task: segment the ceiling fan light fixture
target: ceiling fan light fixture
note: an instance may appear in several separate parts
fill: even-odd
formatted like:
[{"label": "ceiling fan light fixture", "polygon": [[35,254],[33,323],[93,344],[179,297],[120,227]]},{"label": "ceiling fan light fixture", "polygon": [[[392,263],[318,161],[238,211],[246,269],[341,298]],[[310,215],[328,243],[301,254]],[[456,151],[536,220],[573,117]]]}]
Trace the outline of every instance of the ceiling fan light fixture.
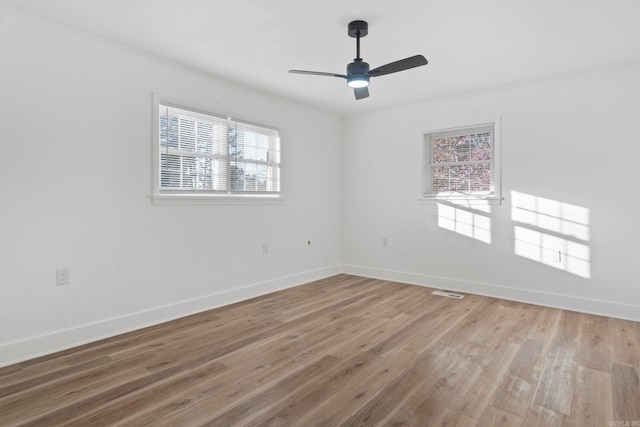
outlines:
[{"label": "ceiling fan light fixture", "polygon": [[365,74],[358,74],[354,75],[350,75],[347,80],[347,83],[349,87],[356,88],[360,88],[367,87],[369,84],[369,78],[370,77]]}]

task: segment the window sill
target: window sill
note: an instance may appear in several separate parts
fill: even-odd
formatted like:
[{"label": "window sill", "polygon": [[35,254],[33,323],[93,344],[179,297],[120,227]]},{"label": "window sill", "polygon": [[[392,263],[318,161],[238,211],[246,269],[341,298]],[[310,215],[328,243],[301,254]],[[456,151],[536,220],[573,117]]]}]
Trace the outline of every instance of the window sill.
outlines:
[{"label": "window sill", "polygon": [[283,204],[284,200],[281,196],[269,195],[237,195],[233,196],[225,195],[213,195],[181,194],[183,195],[173,194],[169,195],[165,194],[153,194],[151,200],[153,205],[276,205]]},{"label": "window sill", "polygon": [[473,205],[501,205],[504,198],[500,197],[490,196],[482,197],[484,196],[470,196],[466,197],[458,196],[451,196],[443,195],[441,196],[425,196],[418,199],[418,203],[426,205],[435,204],[445,202],[456,204]]}]

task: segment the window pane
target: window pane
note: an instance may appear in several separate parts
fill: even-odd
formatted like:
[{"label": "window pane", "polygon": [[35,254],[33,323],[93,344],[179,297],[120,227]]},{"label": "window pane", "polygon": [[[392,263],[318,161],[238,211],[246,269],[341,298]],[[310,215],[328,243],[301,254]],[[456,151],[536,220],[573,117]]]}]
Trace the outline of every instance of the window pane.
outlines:
[{"label": "window pane", "polygon": [[237,192],[255,192],[278,191],[277,184],[277,177],[272,177],[273,173],[273,168],[267,165],[247,162],[231,161],[231,167],[232,191]]},{"label": "window pane", "polygon": [[[161,136],[164,132],[165,138],[165,145],[172,148],[178,148],[179,133],[178,130],[178,117],[174,116],[167,116],[165,113],[164,118],[162,115],[160,120],[161,130]],[[163,141],[163,138],[160,139]],[[162,127],[164,124],[164,128]]]},{"label": "window pane", "polygon": [[449,166],[443,167],[433,167],[433,178],[432,180],[433,184],[432,189],[434,193],[449,191]]},{"label": "window pane", "polygon": [[241,164],[239,164],[236,162],[232,162],[230,165],[230,185],[231,191],[236,192],[244,190],[244,169]]},{"label": "window pane", "polygon": [[467,135],[463,136],[451,137],[451,161],[456,162],[466,162],[470,160],[470,153],[471,147],[470,140],[470,136]]},{"label": "window pane", "polygon": [[452,157],[451,142],[449,138],[438,138],[433,140],[433,163],[443,163],[455,161]]},{"label": "window pane", "polygon": [[275,130],[247,123],[240,122],[236,122],[234,128],[230,130],[230,143],[233,149],[230,153],[231,157],[240,157],[245,159],[266,162],[279,162],[279,132]]},{"label": "window pane", "polygon": [[213,189],[213,166],[211,158],[196,158],[196,179],[195,184],[197,189]]},{"label": "window pane", "polygon": [[469,165],[465,165],[461,166],[450,166],[450,186],[449,191],[469,191]]},{"label": "window pane", "polygon": [[161,111],[159,119],[159,125],[160,127],[159,132],[160,146],[164,146],[165,147],[167,146],[168,138],[168,118],[167,114]]},{"label": "window pane", "polygon": [[197,127],[197,132],[196,151],[204,153],[213,154],[213,124],[200,122]]},{"label": "window pane", "polygon": [[183,118],[179,118],[179,148],[187,151],[194,152],[195,150],[195,127],[196,125],[194,120],[187,119]]},{"label": "window pane", "polygon": [[245,163],[245,191],[257,191],[257,164],[249,164]]},{"label": "window pane", "polygon": [[475,164],[470,166],[471,191],[479,191],[486,192],[490,191],[491,173],[489,164]]},{"label": "window pane", "polygon": [[235,144],[238,153],[238,157],[254,160],[268,161],[269,159],[268,153],[269,145],[267,136],[241,130],[236,130],[235,137],[236,137]]},{"label": "window pane", "polygon": [[186,188],[196,188],[193,181],[195,165],[195,158],[186,157],[188,158],[181,157],[181,187]]},{"label": "window pane", "polygon": [[472,160],[490,160],[492,157],[492,148],[491,133],[481,133],[470,135],[470,139],[472,148]]},{"label": "window pane", "polygon": [[264,180],[265,179],[267,178],[268,166],[266,165],[260,164],[262,165],[258,165],[257,170],[257,177]]},{"label": "window pane", "polygon": [[161,154],[161,186],[163,187],[180,188],[180,156]]}]

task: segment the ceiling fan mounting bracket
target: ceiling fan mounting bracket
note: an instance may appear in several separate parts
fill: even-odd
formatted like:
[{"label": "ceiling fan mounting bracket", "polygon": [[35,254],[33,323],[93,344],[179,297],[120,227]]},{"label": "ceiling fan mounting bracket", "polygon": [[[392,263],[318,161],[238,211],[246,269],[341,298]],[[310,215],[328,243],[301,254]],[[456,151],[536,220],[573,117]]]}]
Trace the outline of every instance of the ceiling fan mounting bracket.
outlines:
[{"label": "ceiling fan mounting bracket", "polygon": [[348,28],[348,35],[353,38],[365,37],[368,33],[368,23],[364,21],[360,20],[356,20],[349,23]]}]

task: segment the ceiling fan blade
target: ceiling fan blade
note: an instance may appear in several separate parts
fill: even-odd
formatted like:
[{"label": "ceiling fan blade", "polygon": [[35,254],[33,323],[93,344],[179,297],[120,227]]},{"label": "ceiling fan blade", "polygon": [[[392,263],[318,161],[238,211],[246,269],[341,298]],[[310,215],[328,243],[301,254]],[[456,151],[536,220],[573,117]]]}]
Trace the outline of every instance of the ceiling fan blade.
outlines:
[{"label": "ceiling fan blade", "polygon": [[379,76],[389,74],[409,69],[420,66],[426,65],[428,62],[423,55],[417,55],[410,57],[397,61],[381,66],[369,71],[368,75],[372,77]]},{"label": "ceiling fan blade", "polygon": [[363,87],[361,88],[354,88],[354,92],[356,100],[362,99],[370,96],[369,95],[368,87]]},{"label": "ceiling fan blade", "polygon": [[326,76],[333,77],[337,77],[346,79],[347,77],[346,75],[340,74],[331,73],[323,72],[310,71],[298,70],[289,70],[289,73],[304,74],[311,75]]}]

